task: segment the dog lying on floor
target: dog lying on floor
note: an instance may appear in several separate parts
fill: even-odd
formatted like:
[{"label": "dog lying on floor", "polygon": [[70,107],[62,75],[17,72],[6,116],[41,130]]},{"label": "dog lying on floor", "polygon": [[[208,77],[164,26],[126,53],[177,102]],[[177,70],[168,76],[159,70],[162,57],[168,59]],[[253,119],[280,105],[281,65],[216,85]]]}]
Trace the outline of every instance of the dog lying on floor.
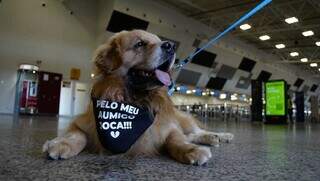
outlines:
[{"label": "dog lying on floor", "polygon": [[[167,94],[167,87],[171,81],[170,72],[175,60],[175,45],[167,41],[161,41],[156,35],[141,30],[123,31],[114,35],[104,44],[98,48],[94,57],[94,61],[97,71],[98,77],[92,88],[92,99],[86,113],[80,116],[73,121],[65,134],[47,142],[43,145],[43,150],[53,159],[67,159],[80,153],[85,147],[97,152],[125,153],[129,155],[147,154],[151,155],[166,152],[174,159],[182,163],[200,165],[206,163],[212,155],[210,149],[204,145],[212,146],[224,142],[228,142],[233,139],[233,135],[229,133],[216,133],[207,131],[201,128],[196,120],[189,115],[177,110]],[[135,126],[139,127],[135,131]]]}]

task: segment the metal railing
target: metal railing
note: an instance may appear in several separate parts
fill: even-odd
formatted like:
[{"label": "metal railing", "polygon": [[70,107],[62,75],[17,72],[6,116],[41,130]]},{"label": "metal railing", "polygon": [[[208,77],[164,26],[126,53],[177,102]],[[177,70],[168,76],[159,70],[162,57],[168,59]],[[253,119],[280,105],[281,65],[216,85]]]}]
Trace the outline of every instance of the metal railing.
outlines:
[{"label": "metal railing", "polygon": [[192,105],[180,105],[176,106],[179,110],[187,112],[191,114],[193,114],[202,118],[207,118],[221,120],[233,120],[237,121],[242,120],[249,120],[250,118],[250,108],[249,106],[245,106],[220,104],[205,104],[203,105],[199,104],[196,104]]}]

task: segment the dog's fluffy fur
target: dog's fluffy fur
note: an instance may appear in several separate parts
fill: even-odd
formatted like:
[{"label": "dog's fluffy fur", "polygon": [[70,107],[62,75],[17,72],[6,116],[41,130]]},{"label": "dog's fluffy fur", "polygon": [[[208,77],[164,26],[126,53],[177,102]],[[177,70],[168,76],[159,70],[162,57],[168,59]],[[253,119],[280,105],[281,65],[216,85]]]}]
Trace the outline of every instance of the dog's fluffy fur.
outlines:
[{"label": "dog's fluffy fur", "polygon": [[[222,141],[229,142],[234,136],[229,133],[215,133],[207,131],[199,127],[197,121],[190,116],[177,110],[168,96],[166,87],[161,86],[158,84],[149,84],[142,88],[135,88],[129,85],[128,75],[128,71],[133,68],[148,71],[152,71],[165,61],[170,61],[169,71],[173,64],[175,57],[174,53],[164,51],[162,46],[163,42],[157,36],[147,32],[139,30],[125,31],[116,34],[105,43],[98,48],[94,57],[94,62],[96,66],[98,77],[92,89],[92,96],[107,99],[114,101],[132,103],[136,105],[146,106],[157,113],[154,122],[127,152],[128,155],[147,154],[155,154],[165,152],[169,154],[172,158],[182,163],[201,165],[208,161],[211,156],[211,152],[209,148],[201,145],[206,145],[210,146],[219,144]],[[92,150],[99,152],[107,151],[101,144],[98,138],[93,110],[92,102],[91,102],[86,113],[80,116],[73,121],[65,134],[62,136],[46,142],[43,146],[43,151],[47,153],[52,159],[69,158],[78,154],[86,147]]]}]

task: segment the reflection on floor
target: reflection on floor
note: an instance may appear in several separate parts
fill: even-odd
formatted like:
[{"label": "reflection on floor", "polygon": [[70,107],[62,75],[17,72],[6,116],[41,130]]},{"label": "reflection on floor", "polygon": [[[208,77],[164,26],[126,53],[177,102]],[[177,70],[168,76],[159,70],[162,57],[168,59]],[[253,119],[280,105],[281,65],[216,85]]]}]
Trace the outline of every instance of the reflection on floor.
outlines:
[{"label": "reflection on floor", "polygon": [[84,152],[78,156],[68,160],[53,161],[47,160],[41,152],[41,147],[45,140],[55,137],[59,129],[59,135],[71,119],[65,118],[31,117],[21,117],[17,118],[1,115],[0,120],[0,180],[24,180],[45,179],[60,180],[64,179],[87,180],[101,179],[110,180],[221,180],[319,180],[320,176],[320,125],[315,124],[311,125],[305,124],[277,126],[246,122],[222,121],[204,121],[210,130],[219,131],[227,131],[235,134],[235,140],[229,144],[224,144],[217,148],[212,148],[213,157],[206,166],[191,166],[178,163],[164,156],[150,158],[142,157],[131,159],[126,158],[120,155],[114,156],[99,156]]}]

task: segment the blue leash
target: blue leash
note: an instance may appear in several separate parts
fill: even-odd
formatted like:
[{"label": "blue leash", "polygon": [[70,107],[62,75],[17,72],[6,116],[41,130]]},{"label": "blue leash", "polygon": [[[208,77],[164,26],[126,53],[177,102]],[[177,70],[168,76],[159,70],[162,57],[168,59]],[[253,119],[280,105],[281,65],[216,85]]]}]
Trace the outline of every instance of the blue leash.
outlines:
[{"label": "blue leash", "polygon": [[[193,57],[202,51],[213,45],[215,43],[221,38],[228,33],[233,29],[240,25],[242,22],[248,19],[263,8],[267,5],[273,1],[271,0],[264,0],[253,9],[244,15],[239,19],[222,32],[215,36],[203,46],[193,53],[190,54],[187,58],[182,61],[176,66],[173,68],[176,70],[180,70],[183,66],[191,61]],[[174,91],[175,84],[172,80],[171,86],[170,84],[168,88],[168,93],[170,96],[172,95]]]}]

